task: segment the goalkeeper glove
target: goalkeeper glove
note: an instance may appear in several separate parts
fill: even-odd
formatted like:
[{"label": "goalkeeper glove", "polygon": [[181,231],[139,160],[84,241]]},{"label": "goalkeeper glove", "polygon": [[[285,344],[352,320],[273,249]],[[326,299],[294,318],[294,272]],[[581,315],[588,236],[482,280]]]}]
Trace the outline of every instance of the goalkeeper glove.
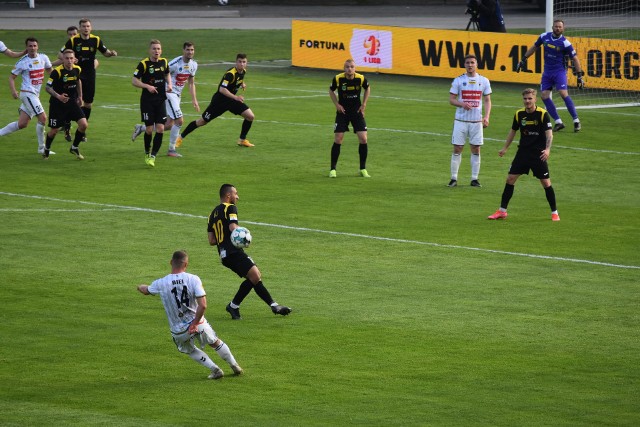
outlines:
[{"label": "goalkeeper glove", "polygon": [[526,59],[522,59],[517,65],[516,70],[517,74],[518,73],[523,69],[526,68]]},{"label": "goalkeeper glove", "polygon": [[585,86],[584,79],[583,80],[584,72],[582,71],[578,73],[576,73],[577,79],[577,88],[581,90],[583,90]]}]

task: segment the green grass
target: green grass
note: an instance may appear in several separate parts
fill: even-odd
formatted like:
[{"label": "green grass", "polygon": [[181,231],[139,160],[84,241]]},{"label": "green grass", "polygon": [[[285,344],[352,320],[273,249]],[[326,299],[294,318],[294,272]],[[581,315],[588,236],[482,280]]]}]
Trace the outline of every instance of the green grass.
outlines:
[{"label": "green grass", "polygon": [[[465,148],[460,187],[449,190],[450,132],[454,110],[448,103],[449,80],[369,74],[373,94],[367,110],[370,180],[358,178],[356,136],[346,135],[336,180],[327,179],[334,110],[326,91],[335,72],[286,68],[276,61],[289,59],[288,31],[98,32],[121,57],[101,59],[96,100],[81,163],[66,152],[67,143],[59,136],[52,147],[59,153],[44,163],[36,153],[34,126],[0,139],[0,255],[3,277],[3,307],[0,313],[0,399],[1,425],[97,425],[140,426],[208,424],[271,425],[490,425],[618,426],[639,424],[640,345],[639,314],[640,149],[636,132],[638,109],[582,110],[583,132],[556,134],[550,166],[562,222],[551,223],[543,190],[532,176],[518,181],[507,222],[486,221],[498,205],[513,150],[504,159],[497,156],[520,100],[521,86],[494,83],[492,123],[485,133],[480,190],[467,187],[469,150]],[[144,165],[141,141],[130,143],[130,133],[138,118],[138,93],[129,83],[136,64],[146,53],[148,39],[158,36],[164,43],[165,57],[177,56],[183,39],[193,39],[201,67],[197,76],[200,105],[204,108],[222,73],[239,50],[250,55],[246,97],[257,118],[249,136],[256,148],[243,150],[235,145],[241,121],[228,114],[190,135],[181,150],[185,158],[158,157],[155,170]],[[246,371],[245,376],[208,382],[204,369],[174,349],[159,299],[137,294],[135,286],[167,274],[170,252],[181,247],[191,253],[190,271],[202,277],[210,301],[207,317]],[[276,318],[253,293],[242,306],[243,321],[233,322],[223,310],[241,280],[221,265],[206,239],[206,217],[217,202],[217,190],[224,181],[238,186],[240,221],[251,229],[255,241],[248,252],[260,265],[266,285],[277,300],[294,308],[292,316]],[[0,85],[0,124],[15,120],[16,107],[5,84]],[[64,40],[62,32],[38,32],[44,51],[52,55]],[[0,32],[0,39],[15,51],[27,32]],[[197,118],[185,94],[187,121]],[[0,70],[7,74],[12,61],[2,56]]]}]

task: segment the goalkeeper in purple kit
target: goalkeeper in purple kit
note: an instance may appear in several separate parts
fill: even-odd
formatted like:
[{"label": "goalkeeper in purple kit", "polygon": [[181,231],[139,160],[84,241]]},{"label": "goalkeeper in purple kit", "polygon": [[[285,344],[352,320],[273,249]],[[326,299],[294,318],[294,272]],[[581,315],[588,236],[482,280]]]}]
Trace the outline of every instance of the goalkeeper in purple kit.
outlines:
[{"label": "goalkeeper in purple kit", "polygon": [[565,128],[551,97],[552,90],[554,86],[563,99],[568,111],[573,118],[574,126],[574,132],[580,132],[581,124],[573,101],[568,93],[567,75],[565,61],[565,56],[573,61],[574,72],[577,77],[577,88],[584,89],[583,71],[575,50],[572,45],[564,36],[564,21],[555,19],[551,32],[541,34],[533,45],[526,52],[517,67],[517,73],[526,68],[526,61],[540,46],[544,46],[544,68],[541,80],[541,98],[550,116],[556,121],[552,131],[556,132]]}]

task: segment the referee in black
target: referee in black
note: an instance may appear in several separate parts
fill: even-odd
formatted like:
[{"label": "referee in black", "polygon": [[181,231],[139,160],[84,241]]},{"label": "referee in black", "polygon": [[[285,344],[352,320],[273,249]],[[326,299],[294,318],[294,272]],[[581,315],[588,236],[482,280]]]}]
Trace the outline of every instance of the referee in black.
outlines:
[{"label": "referee in black", "polygon": [[543,188],[551,210],[551,221],[560,221],[556,205],[555,193],[551,183],[547,161],[550,155],[553,136],[552,123],[549,113],[536,105],[536,89],[527,88],[522,93],[524,108],[517,111],[512,122],[512,127],[508,135],[504,146],[499,152],[500,157],[504,156],[516,135],[516,131],[520,130],[521,136],[517,152],[509,170],[505,186],[502,195],[500,207],[496,212],[487,218],[491,220],[507,219],[507,207],[513,194],[516,181],[523,174],[528,174],[531,169],[534,176],[539,179]]},{"label": "referee in black", "polygon": [[[164,125],[166,121],[166,92],[172,92],[172,82],[167,59],[161,57],[162,51],[161,42],[156,39],[152,39],[149,46],[149,56],[139,62],[132,79],[132,85],[142,89],[140,100],[141,119],[145,125],[144,143],[145,153],[145,163],[151,167],[155,167],[155,158],[162,144]],[[153,135],[154,126],[157,132]]]}]

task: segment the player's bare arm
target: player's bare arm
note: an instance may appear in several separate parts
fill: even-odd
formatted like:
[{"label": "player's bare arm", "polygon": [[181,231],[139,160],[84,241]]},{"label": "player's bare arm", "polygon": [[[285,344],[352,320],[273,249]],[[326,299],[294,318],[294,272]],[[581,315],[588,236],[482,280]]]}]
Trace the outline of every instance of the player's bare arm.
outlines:
[{"label": "player's bare arm", "polygon": [[506,139],[505,144],[498,154],[502,158],[512,143],[514,138],[515,138],[516,132],[515,130],[511,129]]},{"label": "player's bare arm", "polygon": [[15,88],[15,80],[17,77],[16,75],[12,74],[10,74],[9,79],[9,86],[11,94],[14,99],[18,99],[20,97],[19,96]]},{"label": "player's bare arm", "polygon": [[141,284],[137,286],[137,290],[141,293],[145,295],[150,295],[149,291],[148,290],[148,285],[144,284]]},{"label": "player's bare arm", "polygon": [[329,91],[329,95],[336,108],[336,109],[339,113],[343,114],[346,112],[345,111],[344,107],[340,104],[336,95],[334,91],[330,90]]},{"label": "player's bare arm", "polygon": [[217,245],[217,243],[218,243],[214,232],[208,232],[208,240],[210,245],[213,246]]},{"label": "player's bare arm", "polygon": [[228,90],[228,89],[224,87],[220,87],[218,92],[227,97],[240,102],[244,102],[244,97],[239,95],[235,95]]}]

